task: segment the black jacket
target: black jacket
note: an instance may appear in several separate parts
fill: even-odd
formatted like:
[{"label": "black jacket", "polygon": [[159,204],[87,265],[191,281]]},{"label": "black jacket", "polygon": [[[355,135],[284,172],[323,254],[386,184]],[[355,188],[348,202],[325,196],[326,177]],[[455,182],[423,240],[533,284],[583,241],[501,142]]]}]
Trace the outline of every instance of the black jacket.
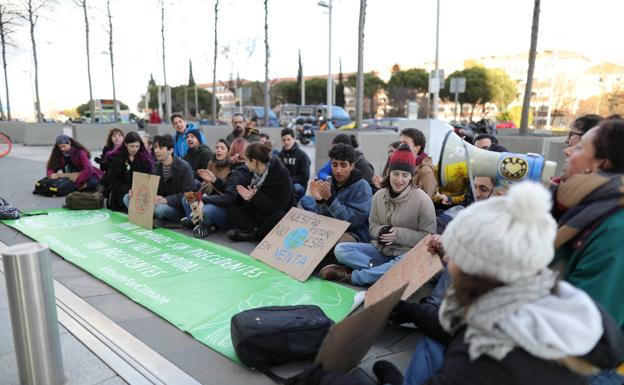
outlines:
[{"label": "black jacket", "polygon": [[161,176],[159,183],[157,194],[165,198],[170,206],[177,207],[181,207],[181,199],[184,192],[192,191],[193,175],[191,167],[187,162],[180,158],[174,157],[174,160],[171,166],[171,171],[169,179],[165,180],[163,177],[163,167],[162,162],[158,162],[156,165],[154,174]]},{"label": "black jacket", "polygon": [[244,163],[232,166],[231,170],[227,177],[222,189],[218,189],[224,193],[222,194],[217,194],[207,195],[203,197],[203,202],[206,204],[213,204],[217,206],[227,208],[233,204],[238,196],[236,188],[237,185],[247,186],[249,182],[249,171]]},{"label": "black jacket", "polygon": [[355,168],[361,172],[363,179],[367,181],[371,187],[373,195],[377,190],[372,181],[374,174],[374,168],[371,163],[366,160],[363,153],[357,149],[355,151],[357,157],[355,163]]},{"label": "black jacket", "polygon": [[198,147],[193,149],[189,148],[186,154],[183,158],[191,167],[193,171],[194,178],[200,180],[202,179],[197,172],[198,169],[207,169],[208,163],[212,158],[213,154],[209,147],[201,143]]},{"label": "black jacket", "polygon": [[[238,201],[254,211],[254,215],[258,217],[271,215],[279,211],[288,211],[291,207],[295,206],[295,202],[291,179],[288,171],[278,158],[271,158],[268,165],[269,169],[267,176],[260,188],[249,202],[245,202],[240,196]],[[253,174],[249,171],[246,185],[249,185]]]},{"label": "black jacket", "polygon": [[310,160],[307,154],[299,148],[299,146],[296,142],[291,149],[287,150],[283,148],[279,154],[279,158],[290,173],[293,183],[297,183],[306,188],[310,177]]},{"label": "black jacket", "polygon": [[107,171],[110,164],[110,158],[106,155],[110,152],[114,150],[114,147],[110,147],[107,145],[103,147],[102,152],[100,156],[95,158],[94,161],[99,164],[100,169],[103,171]]},{"label": "black jacket", "polygon": [[123,200],[124,195],[131,189],[134,171],[148,174],[152,174],[152,167],[151,163],[145,160],[141,160],[136,157],[133,161],[129,161],[128,155],[122,153],[109,159],[108,165],[108,169],[103,179],[109,187],[108,208],[113,210],[122,211],[126,210]]}]

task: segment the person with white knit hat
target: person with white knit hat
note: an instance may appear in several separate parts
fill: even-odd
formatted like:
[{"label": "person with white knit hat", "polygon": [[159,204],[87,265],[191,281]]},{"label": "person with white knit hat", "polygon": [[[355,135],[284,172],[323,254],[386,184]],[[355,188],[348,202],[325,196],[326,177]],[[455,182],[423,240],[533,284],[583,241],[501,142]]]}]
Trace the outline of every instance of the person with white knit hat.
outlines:
[{"label": "person with white knit hat", "polygon": [[[430,328],[435,330],[422,330],[428,335],[437,335],[447,346],[442,367],[432,368],[425,384],[585,384],[587,375],[616,366],[624,354],[624,340],[613,320],[593,302],[587,294],[565,282],[559,282],[555,273],[547,267],[554,257],[554,242],[557,226],[549,212],[551,207],[550,194],[543,186],[531,182],[524,182],[512,186],[507,196],[497,197],[473,204],[458,214],[442,234],[442,243],[452,281],[437,315],[430,315]],[[384,361],[376,363],[376,373],[384,384],[384,373],[391,373],[392,365]],[[414,381],[410,371],[415,366],[422,368],[422,357],[414,357],[406,376],[405,384],[424,383]]]}]

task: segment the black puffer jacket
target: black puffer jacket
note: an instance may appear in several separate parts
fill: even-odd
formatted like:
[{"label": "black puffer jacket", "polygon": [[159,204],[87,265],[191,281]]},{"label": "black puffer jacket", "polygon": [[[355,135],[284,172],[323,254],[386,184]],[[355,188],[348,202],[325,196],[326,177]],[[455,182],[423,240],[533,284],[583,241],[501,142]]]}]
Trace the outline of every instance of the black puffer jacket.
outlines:
[{"label": "black puffer jacket", "polygon": [[206,169],[210,160],[213,158],[213,154],[209,147],[201,143],[197,148],[189,149],[186,154],[183,158],[191,167],[193,171],[194,178],[200,180],[202,179],[197,172],[198,169]]},{"label": "black puffer jacket", "polygon": [[[271,158],[268,164],[269,170],[266,178],[260,188],[249,202],[245,202],[239,195],[238,202],[256,211],[257,216],[263,215],[268,216],[279,211],[288,211],[291,207],[295,206],[295,201],[290,174],[286,168],[278,158]],[[250,184],[253,173],[249,172],[246,186]]]},{"label": "black puffer jacket", "polygon": [[181,199],[184,192],[192,191],[193,175],[191,167],[187,162],[180,158],[175,157],[171,167],[171,173],[169,178],[165,180],[163,177],[163,166],[161,162],[157,163],[155,170],[155,175],[159,175],[161,177],[159,182],[158,191],[158,195],[166,198],[167,204],[173,207],[181,207]]}]

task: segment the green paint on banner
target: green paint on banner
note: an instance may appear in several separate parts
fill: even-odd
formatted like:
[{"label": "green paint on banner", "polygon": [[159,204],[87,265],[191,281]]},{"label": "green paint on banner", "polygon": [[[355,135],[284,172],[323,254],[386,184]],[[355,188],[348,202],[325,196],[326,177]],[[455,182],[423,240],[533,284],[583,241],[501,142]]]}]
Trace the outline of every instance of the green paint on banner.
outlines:
[{"label": "green paint on banner", "polygon": [[213,243],[196,239],[165,229],[147,230],[128,222],[126,215],[104,209],[75,211],[57,209],[48,211],[48,215],[30,216],[3,222],[39,242],[45,243],[55,252],[164,318],[174,325],[220,353],[238,362],[230,338],[230,318],[240,311],[263,306],[310,304],[318,305],[332,319],[336,322],[346,317],[354,302],[355,291],[340,285],[314,278],[302,283],[238,251]]}]

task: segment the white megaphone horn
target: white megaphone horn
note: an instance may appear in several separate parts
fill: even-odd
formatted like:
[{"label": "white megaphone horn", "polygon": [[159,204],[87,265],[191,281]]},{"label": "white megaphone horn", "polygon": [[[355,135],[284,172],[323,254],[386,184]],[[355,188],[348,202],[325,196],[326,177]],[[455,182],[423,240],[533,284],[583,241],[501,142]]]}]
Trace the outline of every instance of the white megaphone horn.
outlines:
[{"label": "white megaphone horn", "polygon": [[507,152],[501,153],[480,149],[462,140],[449,126],[448,130],[430,130],[431,145],[429,148],[430,154],[439,154],[437,165],[437,177],[441,186],[450,191],[458,191],[468,186],[472,187],[472,183],[466,183],[475,176],[490,177],[496,179],[497,184],[505,185],[526,180],[530,180],[547,184],[554,175],[556,170],[556,162],[546,160],[539,154],[523,154]]}]

